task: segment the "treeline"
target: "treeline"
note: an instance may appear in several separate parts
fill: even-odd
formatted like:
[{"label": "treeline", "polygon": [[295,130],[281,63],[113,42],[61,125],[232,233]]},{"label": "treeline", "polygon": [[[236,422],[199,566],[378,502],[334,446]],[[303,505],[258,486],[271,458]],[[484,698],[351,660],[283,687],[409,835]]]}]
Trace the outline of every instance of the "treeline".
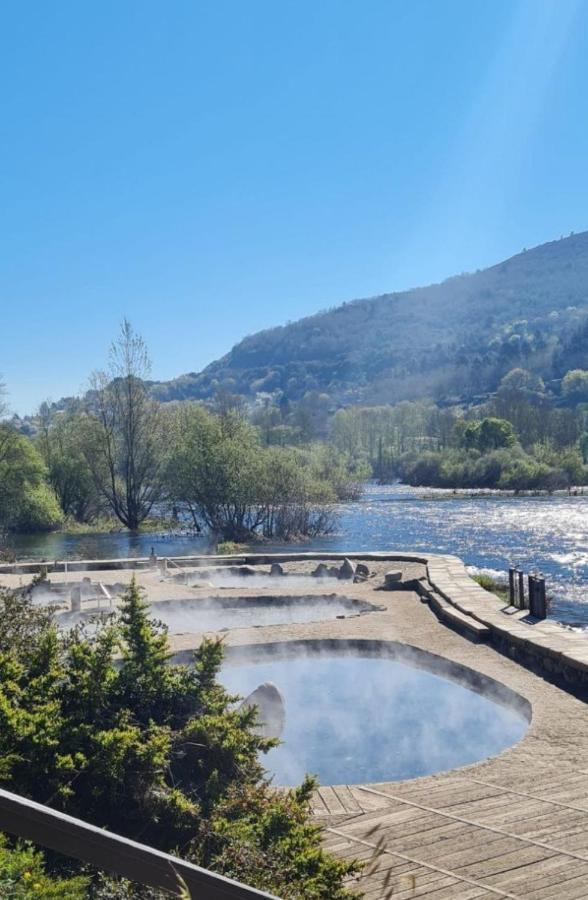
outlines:
[{"label": "treeline", "polygon": [[572,370],[564,377],[560,396],[551,394],[538,376],[523,369],[514,369],[503,378],[495,395],[485,403],[468,409],[441,409],[432,403],[423,402],[377,407],[353,407],[338,411],[333,417],[330,436],[334,446],[354,459],[368,463],[375,478],[384,483],[399,479],[409,484],[453,488],[496,488],[512,490],[555,490],[588,484],[588,371]]},{"label": "treeline", "polygon": [[125,321],[117,341],[112,345],[108,370],[94,374],[86,396],[59,408],[43,403],[28,436],[8,421],[0,425],[0,533],[86,527],[123,527],[134,531],[157,519],[182,521],[219,539],[243,542],[265,538],[287,541],[327,533],[333,528],[337,503],[358,497],[363,481],[371,476],[383,483],[399,479],[409,484],[455,488],[490,488],[552,491],[588,483],[588,372],[579,368],[566,373],[555,395],[536,374],[517,367],[504,376],[495,395],[477,406],[444,408],[430,401],[404,402],[393,405],[332,410],[327,396],[312,390],[295,404],[263,394],[247,407],[243,398],[220,391],[208,406],[194,401],[159,403],[149,391],[149,362],[146,346]]},{"label": "treeline", "polygon": [[258,538],[287,540],[326,533],[333,527],[335,503],[357,496],[362,481],[369,475],[369,467],[344,453],[309,440],[314,431],[310,409],[291,412],[290,424],[281,424],[281,438],[274,441],[263,421],[251,420],[237,398],[219,393],[212,409],[194,402],[162,404],[153,399],[148,388],[149,362],[146,346],[127,321],[111,349],[109,369],[94,374],[86,396],[60,410],[43,403],[39,413],[34,434],[30,439],[6,423],[0,426],[0,527],[4,532],[42,530],[109,520],[135,531],[154,517],[181,520],[222,539],[243,542]]}]

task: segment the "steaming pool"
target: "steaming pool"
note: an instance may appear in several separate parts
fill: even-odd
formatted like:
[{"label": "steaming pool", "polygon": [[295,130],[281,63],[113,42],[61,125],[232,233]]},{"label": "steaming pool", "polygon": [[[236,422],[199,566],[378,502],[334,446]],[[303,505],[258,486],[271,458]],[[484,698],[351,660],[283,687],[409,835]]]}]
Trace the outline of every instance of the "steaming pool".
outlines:
[{"label": "steaming pool", "polygon": [[264,764],[278,785],[291,786],[299,783],[307,772],[316,775],[322,785],[393,781],[427,775],[477,762],[499,753],[522,739],[531,719],[531,706],[522,697],[494,680],[429,653],[394,642],[346,641],[304,641],[229,649],[220,679],[230,691],[245,697],[266,681],[276,686],[283,697],[285,719],[280,745],[264,756]]},{"label": "steaming pool", "polygon": [[[225,631],[242,628],[306,623],[364,615],[382,608],[369,602],[345,597],[338,594],[312,596],[210,597],[158,601],[150,604],[149,615],[165,624],[170,634]],[[66,629],[82,622],[87,622],[101,613],[96,608],[79,612],[64,612],[57,616],[60,627]],[[101,612],[108,615],[110,608]]]}]

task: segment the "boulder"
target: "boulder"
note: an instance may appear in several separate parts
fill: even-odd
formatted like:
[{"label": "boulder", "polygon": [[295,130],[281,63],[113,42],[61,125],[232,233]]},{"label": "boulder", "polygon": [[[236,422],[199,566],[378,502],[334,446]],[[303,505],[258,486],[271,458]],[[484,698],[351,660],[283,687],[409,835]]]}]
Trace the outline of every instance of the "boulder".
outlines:
[{"label": "boulder", "polygon": [[285,702],[283,696],[274,683],[266,682],[256,688],[242,703],[240,708],[248,708],[256,706],[258,710],[258,723],[255,727],[255,731],[263,737],[268,738],[279,738],[283,732],[285,721]]},{"label": "boulder", "polygon": [[271,577],[278,577],[284,575],[283,567],[277,562],[273,562],[271,565],[270,574]]},{"label": "boulder", "polygon": [[321,578],[322,577],[326,577],[329,575],[329,571],[328,566],[324,563],[320,563],[312,573],[311,573],[313,577]]},{"label": "boulder", "polygon": [[386,573],[384,577],[384,587],[387,589],[393,589],[397,588],[401,585],[402,581],[402,572],[399,570],[391,570]]},{"label": "boulder", "polygon": [[369,570],[366,564],[361,563],[357,563],[355,569],[356,575],[361,576],[365,578],[369,577]]},{"label": "boulder", "polygon": [[345,558],[338,572],[339,579],[344,580],[348,580],[353,579],[356,571],[356,565],[347,558]]}]

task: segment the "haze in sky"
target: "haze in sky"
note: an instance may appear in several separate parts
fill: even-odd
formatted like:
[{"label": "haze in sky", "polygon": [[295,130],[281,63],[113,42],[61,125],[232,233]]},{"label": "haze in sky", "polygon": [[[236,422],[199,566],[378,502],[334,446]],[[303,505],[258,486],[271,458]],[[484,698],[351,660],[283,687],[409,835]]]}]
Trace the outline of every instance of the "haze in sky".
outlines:
[{"label": "haze in sky", "polygon": [[588,227],[586,82],[588,77],[588,4],[577,0],[332,0],[250,0],[188,0],[84,3],[5,0],[0,9],[0,367],[13,411],[32,412],[41,400],[79,392],[91,369],[101,366],[122,315],[128,316],[150,346],[158,380],[201,369],[246,334],[355,298],[427,283],[490,264],[530,246]]}]

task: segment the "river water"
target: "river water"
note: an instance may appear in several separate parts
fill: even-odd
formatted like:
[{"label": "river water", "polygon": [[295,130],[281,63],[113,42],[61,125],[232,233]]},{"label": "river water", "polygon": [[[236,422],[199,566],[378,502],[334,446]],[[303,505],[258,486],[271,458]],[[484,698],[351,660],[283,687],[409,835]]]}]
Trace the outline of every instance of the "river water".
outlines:
[{"label": "river water", "polygon": [[[588,627],[588,497],[507,497],[494,494],[473,498],[466,494],[408,488],[403,485],[380,486],[368,485],[360,502],[340,505],[336,533],[299,546],[303,550],[390,550],[423,551],[454,554],[476,569],[503,576],[510,563],[518,564],[527,571],[538,570],[546,575],[548,592],[553,596],[551,617],[570,624]],[[167,535],[115,533],[91,535],[50,534],[14,537],[12,544],[19,558],[48,559],[147,556],[153,548],[157,555],[180,555],[207,551],[207,540],[198,536],[175,534]],[[266,549],[294,549],[298,547],[273,544]]]}]

